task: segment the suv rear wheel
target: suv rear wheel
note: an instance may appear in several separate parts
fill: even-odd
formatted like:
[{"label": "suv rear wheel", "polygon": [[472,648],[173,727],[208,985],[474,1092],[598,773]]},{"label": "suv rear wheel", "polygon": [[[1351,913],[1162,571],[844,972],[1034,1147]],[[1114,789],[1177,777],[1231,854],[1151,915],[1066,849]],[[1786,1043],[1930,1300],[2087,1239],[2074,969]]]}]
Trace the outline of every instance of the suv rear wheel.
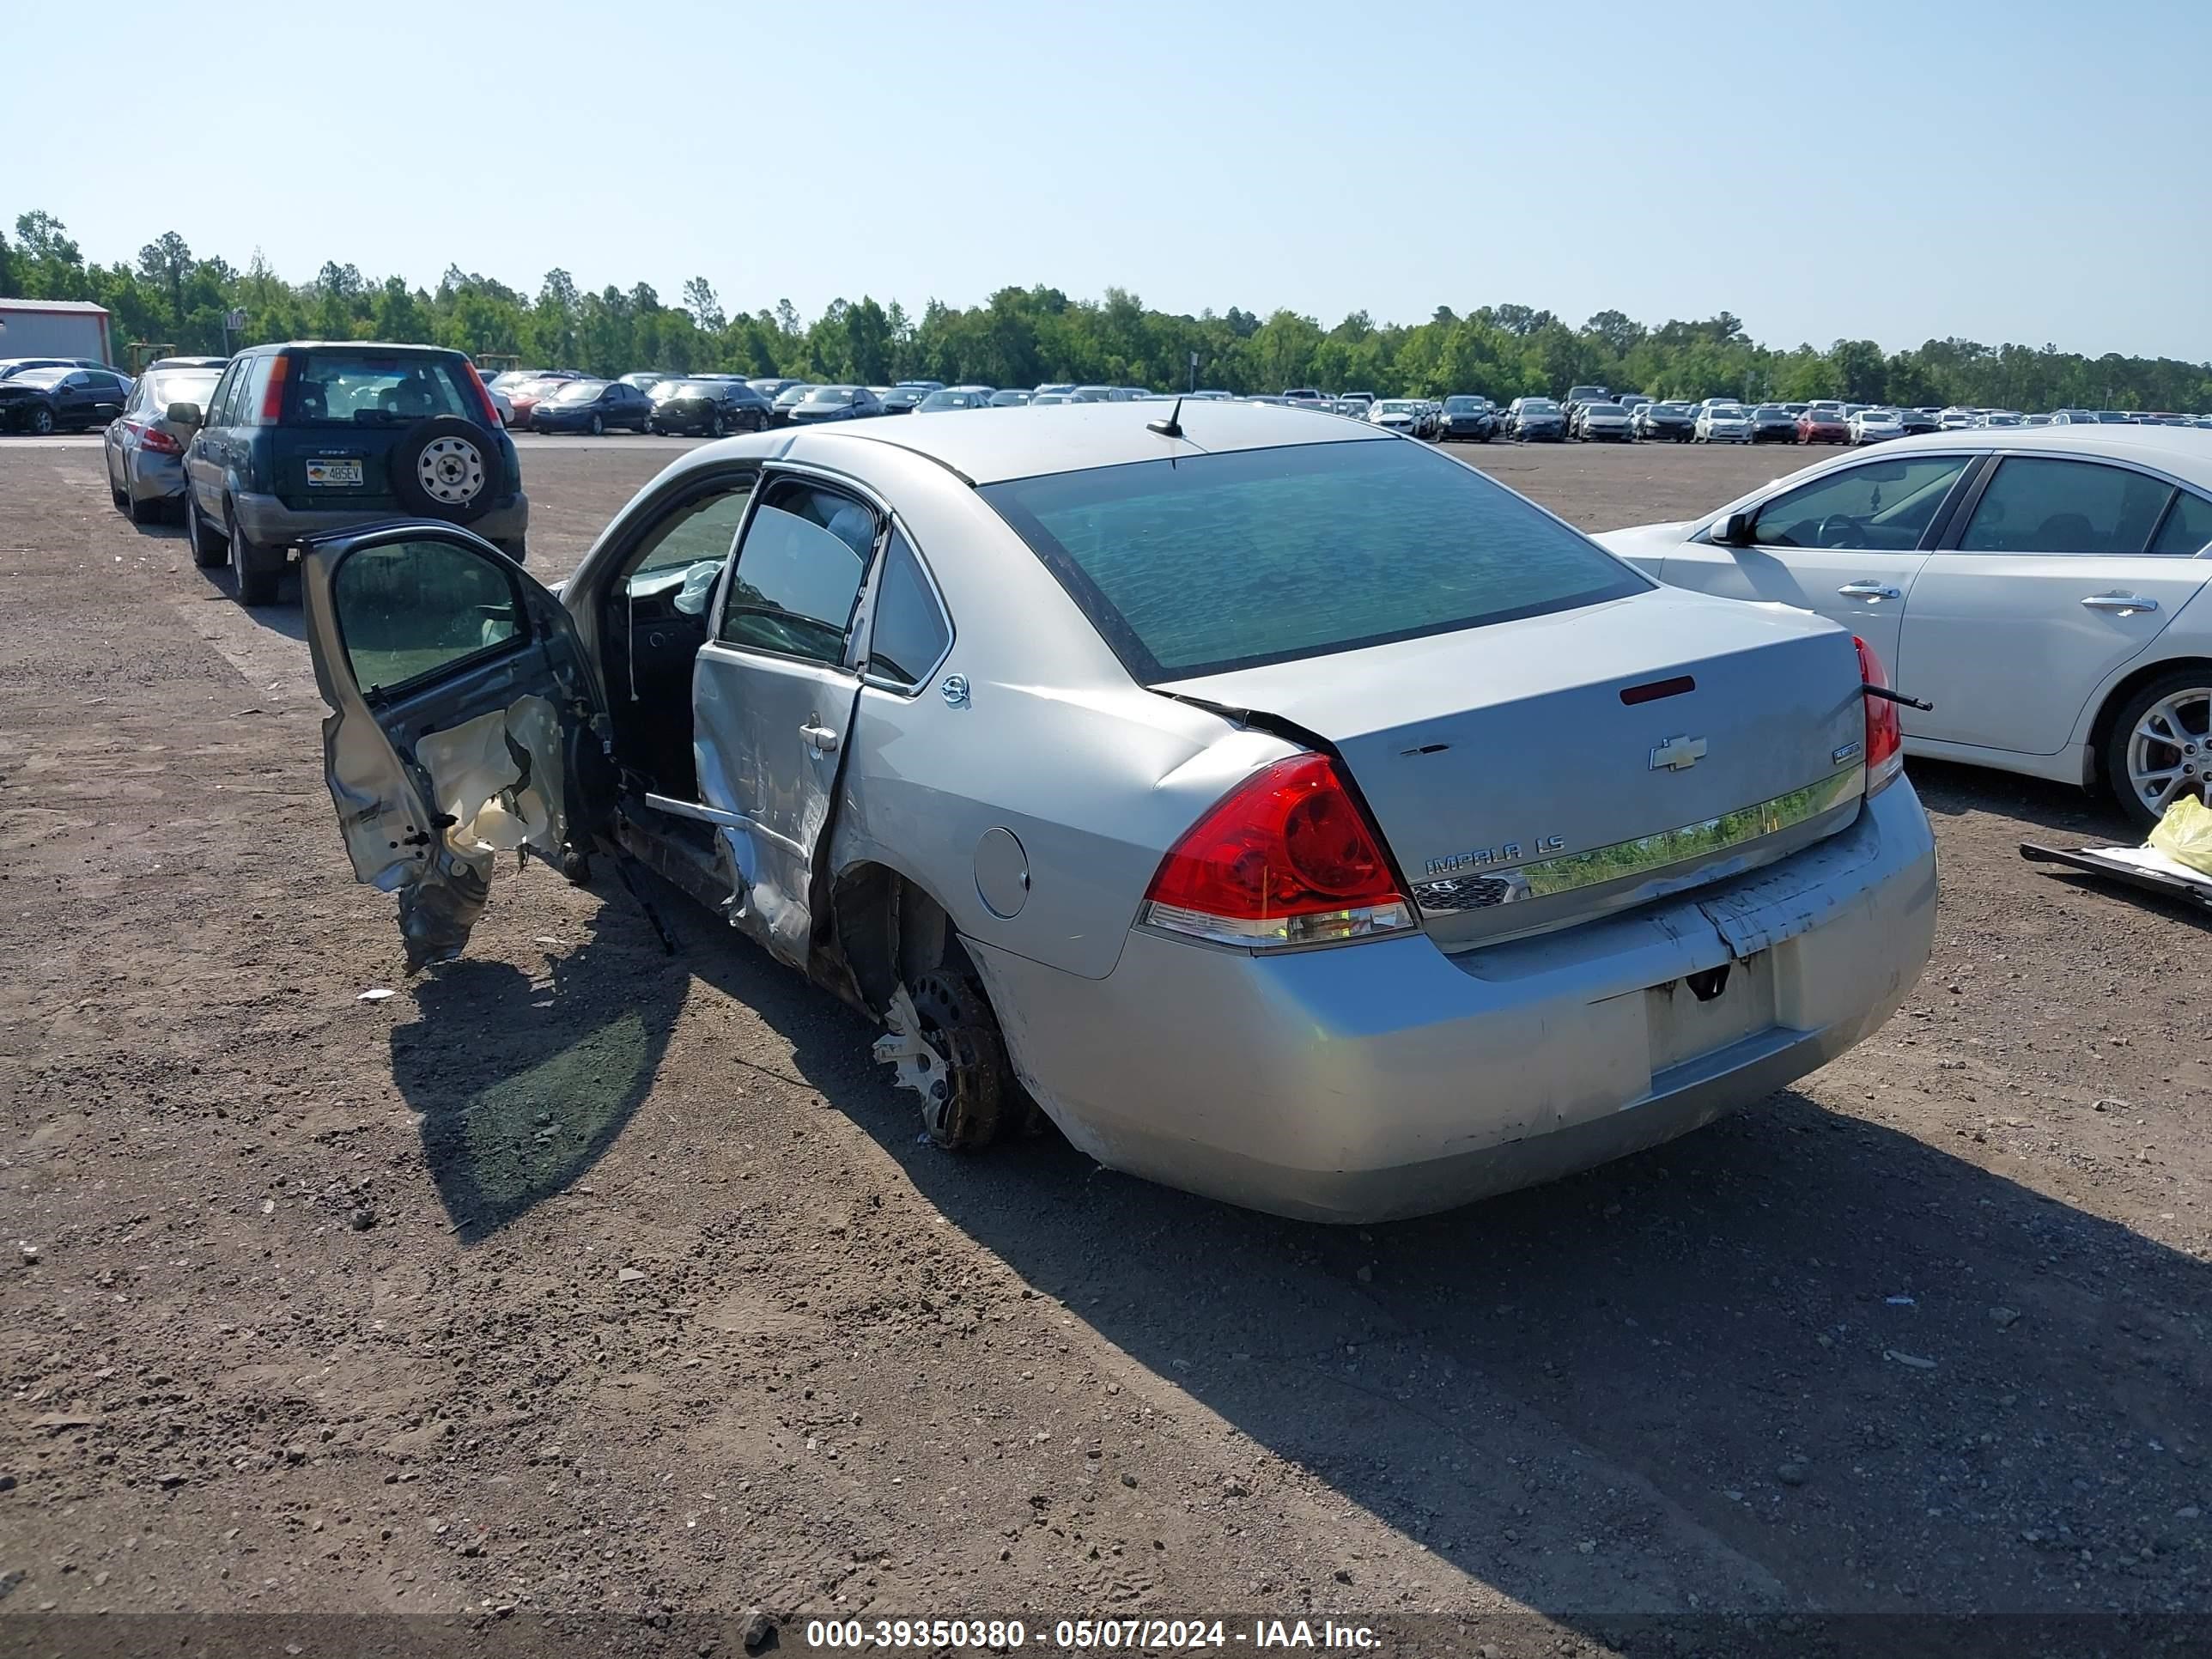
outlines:
[{"label": "suv rear wheel", "polygon": [[259,548],[246,538],[237,525],[234,511],[226,507],[226,518],[230,561],[234,571],[237,598],[241,605],[257,608],[276,602],[283,567],[274,562],[270,550]]}]

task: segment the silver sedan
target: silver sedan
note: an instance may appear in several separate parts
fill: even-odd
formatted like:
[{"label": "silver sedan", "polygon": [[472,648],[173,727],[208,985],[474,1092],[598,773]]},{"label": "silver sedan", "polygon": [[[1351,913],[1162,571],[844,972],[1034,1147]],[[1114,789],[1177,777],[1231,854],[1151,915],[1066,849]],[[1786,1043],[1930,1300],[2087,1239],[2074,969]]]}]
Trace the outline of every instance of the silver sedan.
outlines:
[{"label": "silver sedan", "polygon": [[152,523],[168,516],[181,516],[185,484],[182,454],[198,426],[171,422],[167,412],[174,404],[187,404],[204,410],[228,359],[163,359],[149,366],[136,382],[119,416],[109,423],[104,433],[105,459],[112,501],[136,523]]},{"label": "silver sedan", "polygon": [[1240,1204],[1335,1222],[1429,1212],[1658,1143],[1768,1094],[1863,1038],[1899,1004],[1929,954],[1936,886],[1929,823],[1900,769],[1894,705],[1862,691],[1882,670],[1850,633],[1810,615],[1667,589],[1462,462],[1376,427],[1279,407],[1196,401],[990,410],[747,435],[679,459],[616,517],[556,596],[465,529],[425,521],[333,535],[307,545],[302,589],[326,721],[329,782],[356,875],[395,896],[410,963],[444,963],[463,951],[500,853],[532,851],[585,880],[593,860],[639,859],[884,1028],[875,1049],[943,1146],[979,1147],[1041,1113],[1099,1163]]}]

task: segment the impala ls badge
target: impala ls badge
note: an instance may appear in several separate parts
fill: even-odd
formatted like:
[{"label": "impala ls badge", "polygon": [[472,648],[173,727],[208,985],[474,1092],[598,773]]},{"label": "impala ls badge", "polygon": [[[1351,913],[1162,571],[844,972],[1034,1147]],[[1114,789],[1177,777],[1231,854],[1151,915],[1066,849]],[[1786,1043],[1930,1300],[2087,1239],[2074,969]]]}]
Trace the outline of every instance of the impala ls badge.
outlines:
[{"label": "impala ls badge", "polygon": [[1650,751],[1650,769],[1684,770],[1694,765],[1707,753],[1707,740],[1701,737],[1676,736],[1669,738]]}]

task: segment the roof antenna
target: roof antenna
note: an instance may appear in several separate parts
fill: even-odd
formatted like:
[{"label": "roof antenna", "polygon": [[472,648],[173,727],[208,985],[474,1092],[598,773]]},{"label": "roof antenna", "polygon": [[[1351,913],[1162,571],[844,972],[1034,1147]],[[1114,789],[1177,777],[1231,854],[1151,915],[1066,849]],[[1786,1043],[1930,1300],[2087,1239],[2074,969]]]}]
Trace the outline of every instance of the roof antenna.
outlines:
[{"label": "roof antenna", "polygon": [[1146,429],[1167,437],[1179,439],[1184,435],[1179,417],[1183,398],[1178,394],[1172,411],[1165,419],[1146,422]]}]

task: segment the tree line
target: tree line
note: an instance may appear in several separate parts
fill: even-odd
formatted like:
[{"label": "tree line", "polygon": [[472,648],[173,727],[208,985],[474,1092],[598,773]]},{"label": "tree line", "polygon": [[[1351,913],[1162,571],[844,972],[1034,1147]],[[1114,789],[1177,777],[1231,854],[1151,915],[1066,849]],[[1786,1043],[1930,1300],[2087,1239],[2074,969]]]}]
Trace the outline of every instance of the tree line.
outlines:
[{"label": "tree line", "polygon": [[[110,310],[115,342],[159,343],[191,354],[287,338],[357,338],[441,344],[484,357],[611,376],[635,370],[715,371],[879,385],[912,377],[1019,387],[1054,380],[1176,388],[1195,385],[1243,393],[1305,386],[1403,396],[1558,396],[1581,382],[1666,398],[1840,398],[1871,404],[2196,410],[2212,409],[2212,364],[1945,338],[1890,354],[1867,339],[1778,349],[1753,342],[1734,314],[1650,326],[1609,309],[1575,327],[1550,312],[1517,304],[1485,305],[1462,314],[1443,306],[1417,325],[1378,324],[1361,311],[1329,327],[1289,310],[1168,314],[1115,287],[1091,301],[1046,286],[1004,288],[970,308],[931,301],[916,317],[895,301],[838,299],[810,321],[787,300],[755,312],[727,311],[708,278],[693,276],[672,305],[646,283],[584,292],[564,269],[547,271],[533,295],[450,265],[434,290],[330,261],[308,283],[288,283],[257,256],[243,271],[219,257],[198,257],[173,230],[145,245],[134,262],[90,264],[58,218],[31,210],[0,241],[0,297],[91,300]],[[225,318],[242,310],[243,331],[226,336]]]}]

